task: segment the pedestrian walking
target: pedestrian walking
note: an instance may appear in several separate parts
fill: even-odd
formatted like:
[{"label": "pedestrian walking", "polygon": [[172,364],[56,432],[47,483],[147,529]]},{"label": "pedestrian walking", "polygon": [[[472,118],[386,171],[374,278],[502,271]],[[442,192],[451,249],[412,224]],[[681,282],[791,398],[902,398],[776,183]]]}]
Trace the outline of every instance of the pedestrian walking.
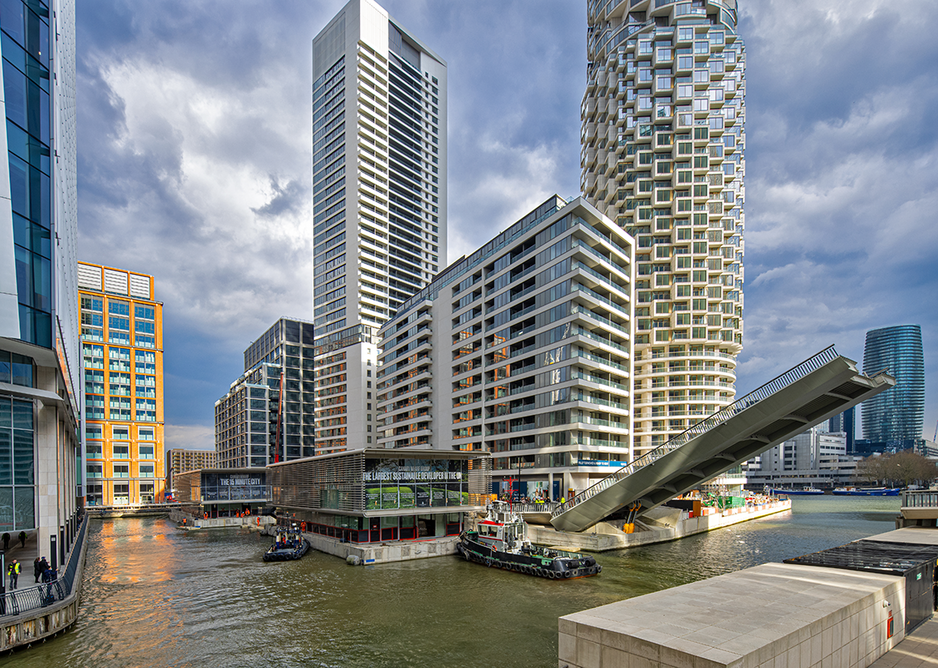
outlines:
[{"label": "pedestrian walking", "polygon": [[18,580],[18,575],[20,572],[20,566],[17,560],[14,559],[8,568],[9,579],[10,585],[10,589],[12,590],[17,588]]},{"label": "pedestrian walking", "polygon": [[4,552],[8,551],[9,545],[10,537],[9,533],[4,532],[2,536],[3,548]]},{"label": "pedestrian walking", "polygon": [[25,531],[21,531],[19,535],[19,538],[21,545],[22,548],[25,548],[25,544],[27,539],[27,535]]},{"label": "pedestrian walking", "polygon": [[45,568],[40,557],[37,557],[34,562],[34,569],[35,583],[39,583],[42,573]]}]

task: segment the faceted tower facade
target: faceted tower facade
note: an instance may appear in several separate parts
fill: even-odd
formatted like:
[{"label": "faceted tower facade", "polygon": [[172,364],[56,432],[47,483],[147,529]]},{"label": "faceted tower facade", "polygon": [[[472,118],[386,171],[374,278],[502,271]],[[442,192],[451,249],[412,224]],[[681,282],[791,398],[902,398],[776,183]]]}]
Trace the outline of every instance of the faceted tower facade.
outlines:
[{"label": "faceted tower facade", "polygon": [[864,439],[874,443],[907,448],[913,447],[913,442],[922,437],[924,416],[925,394],[924,360],[921,329],[919,325],[901,325],[867,331],[864,351],[863,370],[865,374],[876,373],[885,370],[896,379],[896,386],[862,403],[862,423]]},{"label": "faceted tower facade", "polygon": [[587,87],[581,107],[581,188],[587,200],[632,235],[636,240],[634,419],[636,455],[644,454],[734,400],[736,359],[742,348],[743,217],[745,52],[736,30],[736,0],[696,0],[678,3],[660,0],[588,1],[588,56]]},{"label": "faceted tower facade", "polygon": [[446,252],[446,64],[372,0],[351,0],[313,40],[314,319],[317,355],[317,453],[336,452],[372,443],[374,422],[373,373],[377,365],[377,329],[438,272]]}]

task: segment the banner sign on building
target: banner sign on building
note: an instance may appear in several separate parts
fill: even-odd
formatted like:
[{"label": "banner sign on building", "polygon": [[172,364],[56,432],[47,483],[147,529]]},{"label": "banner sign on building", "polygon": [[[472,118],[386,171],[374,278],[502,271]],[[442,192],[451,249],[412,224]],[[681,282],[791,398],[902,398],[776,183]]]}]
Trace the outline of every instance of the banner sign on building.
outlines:
[{"label": "banner sign on building", "polygon": [[468,463],[464,460],[410,459],[366,459],[362,480],[364,491],[366,509],[421,508],[468,505]]}]

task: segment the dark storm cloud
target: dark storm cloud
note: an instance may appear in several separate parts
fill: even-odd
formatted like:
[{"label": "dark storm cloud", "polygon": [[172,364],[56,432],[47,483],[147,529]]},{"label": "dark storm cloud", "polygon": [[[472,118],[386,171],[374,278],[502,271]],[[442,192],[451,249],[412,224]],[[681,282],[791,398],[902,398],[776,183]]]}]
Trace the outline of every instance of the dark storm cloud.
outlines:
[{"label": "dark storm cloud", "polygon": [[[935,304],[938,281],[933,259],[938,248],[938,227],[934,224],[938,201],[938,134],[934,122],[938,91],[938,44],[931,33],[938,22],[938,4],[920,0],[900,4],[880,2],[775,2],[741,3],[745,18],[741,26],[747,41],[747,155],[745,333],[739,387],[745,392],[829,344],[860,362],[866,330],[894,324],[922,324],[926,361],[938,358]],[[935,373],[927,377],[928,422],[935,423]]]}]

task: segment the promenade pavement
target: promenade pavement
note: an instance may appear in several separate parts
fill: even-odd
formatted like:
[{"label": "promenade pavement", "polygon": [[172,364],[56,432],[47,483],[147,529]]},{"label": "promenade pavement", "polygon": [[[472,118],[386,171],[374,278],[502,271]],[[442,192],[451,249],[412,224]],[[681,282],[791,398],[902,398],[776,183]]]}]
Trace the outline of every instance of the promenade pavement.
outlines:
[{"label": "promenade pavement", "polygon": [[871,664],[869,668],[933,668],[938,666],[938,619],[932,618],[919,626],[891,650]]},{"label": "promenade pavement", "polygon": [[[11,539],[8,548],[5,553],[5,562],[8,567],[12,560],[16,559],[21,565],[21,571],[19,575],[17,590],[35,586],[34,575],[34,561],[38,555],[36,532],[32,532],[27,535],[25,547],[21,547],[20,542],[14,533],[11,533]],[[3,572],[4,585],[9,593],[9,579],[6,572]],[[43,555],[48,560],[50,555]]]}]

